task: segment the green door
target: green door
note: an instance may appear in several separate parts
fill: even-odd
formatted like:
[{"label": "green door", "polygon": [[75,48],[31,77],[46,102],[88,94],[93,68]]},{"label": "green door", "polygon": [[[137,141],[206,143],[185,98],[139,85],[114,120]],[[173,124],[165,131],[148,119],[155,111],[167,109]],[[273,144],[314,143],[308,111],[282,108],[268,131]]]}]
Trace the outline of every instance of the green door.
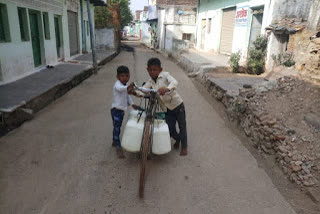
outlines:
[{"label": "green door", "polygon": [[56,43],[57,55],[59,59],[60,57],[60,51],[61,43],[60,34],[59,21],[59,17],[54,17],[55,31]]},{"label": "green door", "polygon": [[41,66],[41,55],[40,40],[39,25],[38,21],[38,17],[37,13],[31,12],[29,14],[30,24],[31,34],[32,44],[34,63],[35,67],[38,67],[40,64]]}]

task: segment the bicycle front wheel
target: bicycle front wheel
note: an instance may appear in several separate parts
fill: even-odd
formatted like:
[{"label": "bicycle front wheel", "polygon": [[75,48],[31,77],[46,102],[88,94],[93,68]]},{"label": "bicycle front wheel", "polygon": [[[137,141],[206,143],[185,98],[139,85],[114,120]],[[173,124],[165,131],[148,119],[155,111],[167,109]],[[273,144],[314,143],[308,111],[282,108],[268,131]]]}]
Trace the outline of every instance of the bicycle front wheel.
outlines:
[{"label": "bicycle front wheel", "polygon": [[140,177],[139,186],[139,197],[142,198],[144,197],[144,192],[145,176],[145,172],[147,160],[149,144],[150,140],[151,123],[150,121],[146,121],[145,123],[145,127],[142,140],[142,144],[141,159]]}]

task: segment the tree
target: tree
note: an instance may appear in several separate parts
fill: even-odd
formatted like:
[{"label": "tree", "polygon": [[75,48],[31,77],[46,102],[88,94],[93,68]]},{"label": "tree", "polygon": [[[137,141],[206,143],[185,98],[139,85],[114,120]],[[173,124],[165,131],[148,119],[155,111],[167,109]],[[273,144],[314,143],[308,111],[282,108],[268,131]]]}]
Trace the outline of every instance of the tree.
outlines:
[{"label": "tree", "polygon": [[[133,20],[133,17],[130,10],[130,0],[108,0],[107,5],[109,6],[105,7],[95,7],[95,24],[96,28],[100,28],[111,27],[116,28],[120,27],[122,29],[126,26]],[[119,12],[120,9],[120,20],[118,20],[119,18],[117,14],[114,14]]]},{"label": "tree", "polygon": [[96,6],[95,13],[95,22],[96,28],[100,28],[111,27],[114,29],[114,42],[115,48],[118,52],[120,49],[121,30],[130,23],[133,19],[129,6],[130,6],[130,0],[108,0],[107,3],[107,8],[97,7]]},{"label": "tree", "polygon": [[121,25],[121,29],[122,29],[130,23],[133,19],[133,18],[130,8],[130,4],[131,4],[130,0],[120,0],[119,3],[120,9]]},{"label": "tree", "polygon": [[109,12],[107,7],[103,6],[97,6],[93,9],[95,10],[94,14],[95,18],[95,27],[98,28],[111,28],[113,27],[112,18],[112,14]]}]

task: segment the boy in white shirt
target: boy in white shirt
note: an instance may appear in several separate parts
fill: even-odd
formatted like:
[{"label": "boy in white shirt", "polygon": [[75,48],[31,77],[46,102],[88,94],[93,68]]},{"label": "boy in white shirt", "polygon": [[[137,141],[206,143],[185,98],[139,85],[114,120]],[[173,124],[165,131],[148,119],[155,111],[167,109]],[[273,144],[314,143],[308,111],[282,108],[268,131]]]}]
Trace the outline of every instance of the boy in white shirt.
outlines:
[{"label": "boy in white shirt", "polygon": [[[143,87],[148,88],[152,88],[157,90],[159,95],[159,100],[161,107],[166,113],[166,121],[169,128],[170,136],[176,141],[174,145],[174,149],[179,149],[181,141],[181,149],[180,156],[186,156],[188,152],[187,149],[187,136],[186,117],[184,104],[182,99],[176,90],[178,83],[176,79],[169,74],[169,72],[165,72],[161,66],[161,61],[157,58],[149,58],[147,65],[147,70],[149,74],[150,78]],[[138,95],[141,93],[128,89],[129,93],[134,95]],[[178,123],[179,129],[179,133],[177,132],[176,127],[176,123]]]},{"label": "boy in white shirt", "polygon": [[113,123],[113,141],[112,146],[116,146],[117,152],[118,157],[122,159],[125,158],[123,151],[121,147],[120,137],[120,133],[125,111],[127,110],[127,106],[131,106],[135,109],[139,108],[139,106],[135,105],[132,100],[132,99],[128,94],[128,90],[133,87],[133,83],[132,82],[129,86],[128,82],[130,78],[130,75],[128,67],[124,66],[119,66],[117,69],[117,79],[118,79],[115,83],[113,89],[113,101],[111,110],[111,114]]}]

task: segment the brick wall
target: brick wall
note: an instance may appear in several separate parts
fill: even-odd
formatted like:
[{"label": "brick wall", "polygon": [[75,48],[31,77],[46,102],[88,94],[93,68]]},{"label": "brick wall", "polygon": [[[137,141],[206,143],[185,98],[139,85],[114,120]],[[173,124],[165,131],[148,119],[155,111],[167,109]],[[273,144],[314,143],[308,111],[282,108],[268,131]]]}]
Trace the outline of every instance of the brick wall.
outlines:
[{"label": "brick wall", "polygon": [[63,2],[60,0],[12,0],[10,1],[15,2],[19,5],[22,5],[28,8],[40,9],[44,11],[50,11],[59,14],[61,14],[63,10]]}]

